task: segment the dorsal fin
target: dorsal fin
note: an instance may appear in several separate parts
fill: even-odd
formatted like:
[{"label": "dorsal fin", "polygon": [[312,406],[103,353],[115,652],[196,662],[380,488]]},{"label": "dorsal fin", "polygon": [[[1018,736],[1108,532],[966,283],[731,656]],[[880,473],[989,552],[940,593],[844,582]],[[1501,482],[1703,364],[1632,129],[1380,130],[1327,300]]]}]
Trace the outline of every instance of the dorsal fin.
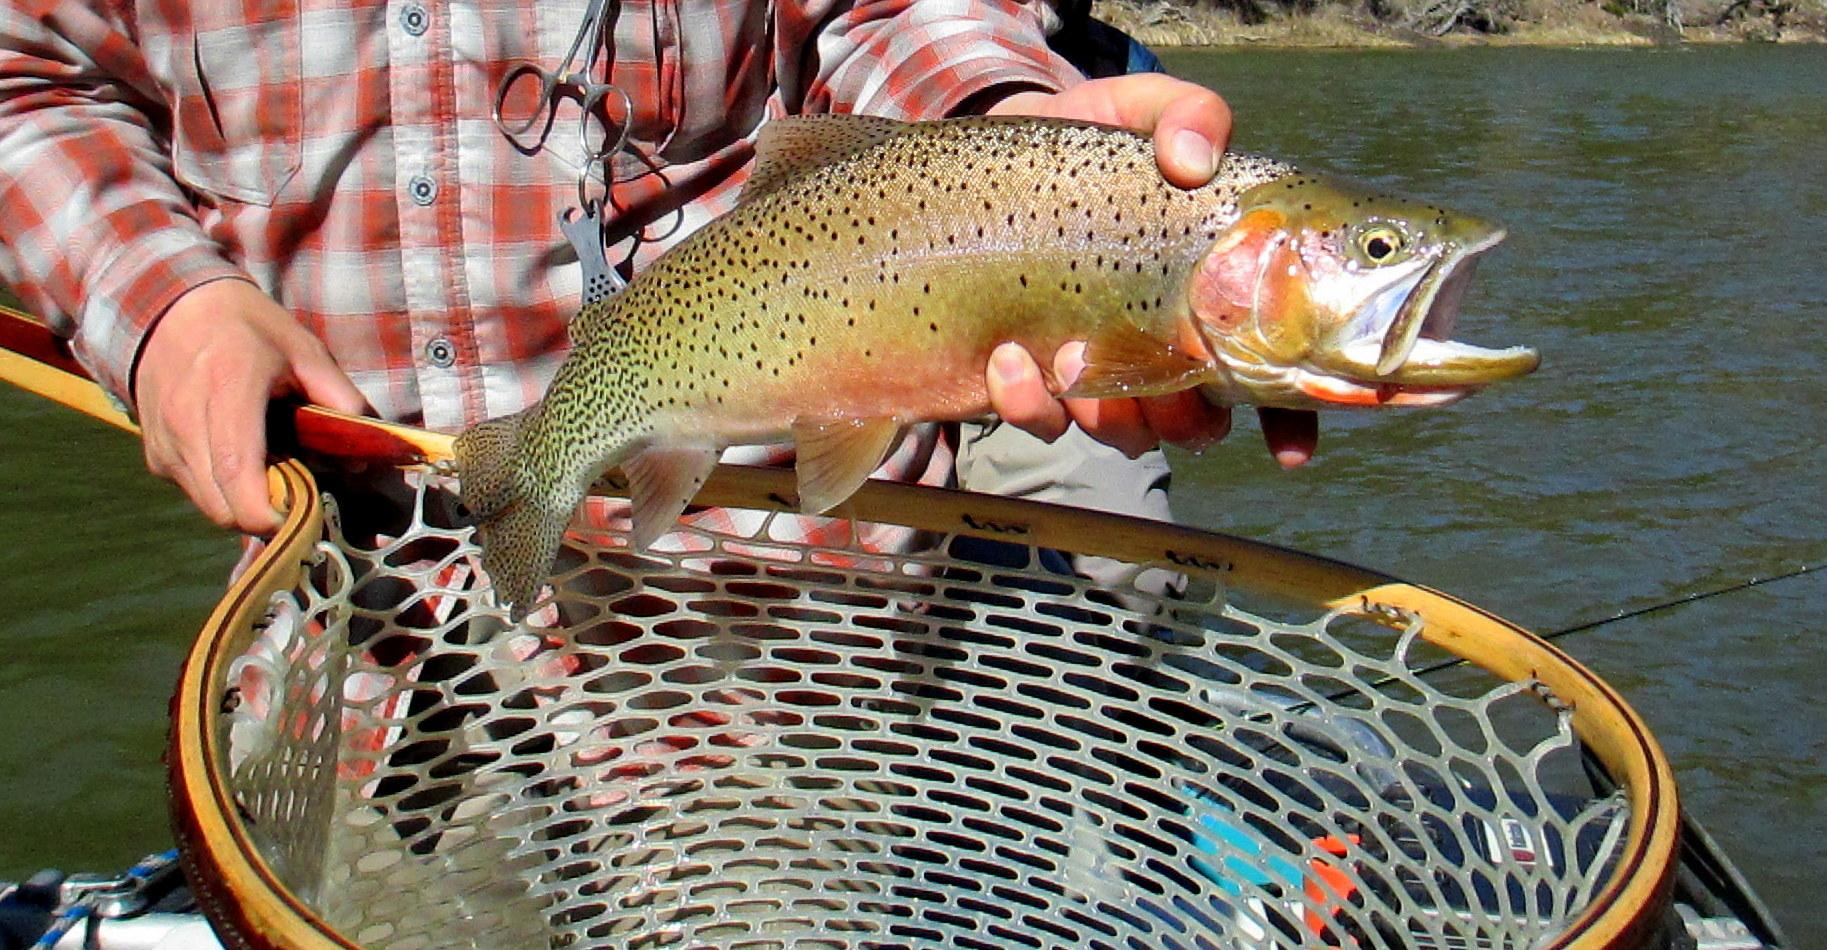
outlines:
[{"label": "dorsal fin", "polygon": [[770,120],[761,129],[755,145],[756,159],[754,168],[742,194],[743,201],[765,194],[806,173],[863,151],[893,135],[907,124],[900,121],[873,116],[842,114],[823,114],[784,117]]}]

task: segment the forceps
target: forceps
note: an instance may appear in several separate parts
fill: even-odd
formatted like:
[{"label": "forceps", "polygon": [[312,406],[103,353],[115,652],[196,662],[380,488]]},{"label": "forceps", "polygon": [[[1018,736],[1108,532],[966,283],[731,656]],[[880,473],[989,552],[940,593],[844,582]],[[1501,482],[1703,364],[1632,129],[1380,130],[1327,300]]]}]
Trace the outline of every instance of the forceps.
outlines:
[{"label": "forceps", "polygon": [[[575,39],[555,71],[550,71],[529,60],[515,63],[499,81],[491,115],[499,131],[522,151],[530,154],[541,150],[556,120],[559,99],[578,100],[583,111],[578,126],[578,140],[584,159],[577,186],[580,203],[588,210],[592,202],[585,193],[590,165],[605,162],[627,146],[633,104],[627,92],[607,81],[607,72],[601,82],[593,78],[603,54],[611,0],[590,0]],[[537,86],[537,105],[523,117],[503,115],[510,94],[515,84],[531,79]],[[591,131],[593,115],[607,126],[600,138],[593,146]],[[604,107],[618,102],[622,111],[619,123]],[[572,68],[586,41],[590,42],[579,71]]]},{"label": "forceps", "polygon": [[[602,165],[606,190],[610,180],[609,159],[627,147],[634,103],[624,90],[608,81],[607,67],[602,82],[594,79],[605,47],[612,0],[590,0],[577,34],[555,72],[527,60],[514,64],[499,82],[491,114],[497,129],[518,149],[529,156],[543,149],[555,122],[560,98],[576,99],[582,107],[577,134],[584,161],[578,166],[577,193],[579,206],[559,214],[559,227],[578,255],[583,272],[584,301],[586,305],[611,297],[627,285],[618,272],[607,264],[601,219],[609,194],[600,199],[589,197],[588,184],[592,166]],[[536,82],[536,104],[524,118],[503,116],[514,84],[526,80]],[[599,141],[593,146],[591,132],[593,117],[606,125]],[[622,109],[619,123],[604,107],[612,97]],[[579,71],[572,69],[585,42],[590,43]]]}]

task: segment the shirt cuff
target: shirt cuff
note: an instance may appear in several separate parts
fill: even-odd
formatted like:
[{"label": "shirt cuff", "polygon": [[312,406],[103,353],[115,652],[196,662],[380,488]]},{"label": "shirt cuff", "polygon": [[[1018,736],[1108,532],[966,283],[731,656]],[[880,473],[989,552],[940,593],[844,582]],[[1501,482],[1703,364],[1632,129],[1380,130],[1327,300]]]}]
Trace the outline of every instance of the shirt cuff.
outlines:
[{"label": "shirt cuff", "polygon": [[[852,107],[855,112],[910,121],[941,118],[954,115],[966,102],[997,86],[1058,92],[1083,82],[1083,75],[1043,44],[1033,46],[1003,37],[985,35],[981,30],[961,29],[911,49],[896,49],[898,39],[889,41],[885,59],[895,65],[866,84]],[[945,24],[923,24],[923,29],[909,32],[918,37],[945,32]]]},{"label": "shirt cuff", "polygon": [[72,344],[74,354],[102,386],[131,409],[133,374],[147,335],[177,299],[193,288],[219,279],[251,279],[239,268],[224,258],[217,246],[192,228],[176,228],[137,236],[112,261],[94,272]]},{"label": "shirt cuff", "polygon": [[947,117],[958,114],[960,108],[979,94],[1000,86],[1014,87],[1011,92],[1023,89],[1037,89],[1053,92],[1063,91],[1081,80],[1068,67],[1066,76],[1037,64],[1012,63],[1006,60],[1000,62],[987,60],[937,66],[921,72],[908,86],[909,92],[903,97],[875,96],[860,105],[858,112],[912,121]]}]

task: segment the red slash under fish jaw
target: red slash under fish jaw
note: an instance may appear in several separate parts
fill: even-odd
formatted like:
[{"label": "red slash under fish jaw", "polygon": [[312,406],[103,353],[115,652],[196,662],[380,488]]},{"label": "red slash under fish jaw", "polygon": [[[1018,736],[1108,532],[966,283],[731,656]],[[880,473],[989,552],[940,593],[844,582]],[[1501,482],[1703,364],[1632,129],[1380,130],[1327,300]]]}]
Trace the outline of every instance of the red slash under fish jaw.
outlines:
[{"label": "red slash under fish jaw", "polygon": [[1296,376],[1295,387],[1318,404],[1365,408],[1396,407],[1407,408],[1444,406],[1474,393],[1478,386],[1423,386],[1373,382],[1362,382],[1302,372]]}]

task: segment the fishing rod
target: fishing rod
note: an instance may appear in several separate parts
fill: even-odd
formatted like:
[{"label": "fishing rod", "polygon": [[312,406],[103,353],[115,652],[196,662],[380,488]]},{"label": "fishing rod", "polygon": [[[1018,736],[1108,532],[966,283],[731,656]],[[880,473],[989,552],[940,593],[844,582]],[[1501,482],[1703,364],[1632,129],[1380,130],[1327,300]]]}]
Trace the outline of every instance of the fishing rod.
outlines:
[{"label": "fishing rod", "polygon": [[[1802,576],[1827,568],[1827,562],[1816,562],[1777,574],[1751,578],[1713,589],[1690,593],[1648,606],[1619,612],[1611,616],[1568,626],[1539,636],[1542,640],[1551,642],[1576,633],[1584,632],[1626,620],[1769,584]],[[1424,665],[1415,670],[1415,675],[1423,676],[1460,665],[1467,661],[1460,657]],[[1381,681],[1377,686],[1388,685]]]},{"label": "fishing rod", "polygon": [[[1709,833],[1685,807],[1677,812],[1684,863],[1700,878],[1703,891],[1718,895],[1727,908],[1751,929],[1766,947],[1792,946],[1766,906]],[[1693,592],[1643,607],[1618,612],[1610,616],[1578,623],[1539,636],[1542,641],[1552,641],[1619,622],[1741,591],[1815,573],[1827,568],[1827,562],[1815,562],[1768,576],[1754,577],[1712,589]],[[1338,690],[1322,699],[1300,701],[1275,710],[1282,715],[1298,715],[1325,703],[1357,698],[1397,682],[1396,676],[1384,675],[1363,689]],[[1589,779],[1597,789],[1616,788],[1616,781],[1589,744],[1579,743],[1578,756]],[[1422,678],[1466,663],[1466,658],[1454,657],[1414,668],[1413,675]],[[1272,714],[1266,711],[1249,717],[1257,723],[1267,722]]]},{"label": "fishing rod", "polygon": [[[1815,562],[1781,573],[1751,578],[1720,587],[1691,593],[1643,607],[1619,612],[1610,616],[1565,627],[1538,636],[1541,640],[1551,642],[1573,634],[1588,631],[1615,623],[1725,595],[1814,573],[1827,567],[1827,562]],[[1339,690],[1319,700],[1309,700],[1289,705],[1283,712],[1297,714],[1316,707],[1321,702],[1334,703],[1362,694],[1363,690]],[[1412,672],[1415,677],[1424,677],[1468,663],[1464,657],[1452,657],[1417,667]],[[1398,677],[1386,675],[1368,684],[1367,689],[1377,690],[1395,683]]]}]

